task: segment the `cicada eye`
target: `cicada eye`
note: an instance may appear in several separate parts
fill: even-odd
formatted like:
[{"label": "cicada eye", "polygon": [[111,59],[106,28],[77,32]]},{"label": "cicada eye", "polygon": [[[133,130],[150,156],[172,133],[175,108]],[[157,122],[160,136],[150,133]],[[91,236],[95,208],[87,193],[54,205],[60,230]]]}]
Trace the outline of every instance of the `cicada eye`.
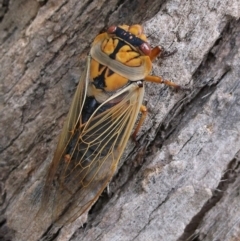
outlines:
[{"label": "cicada eye", "polygon": [[113,25],[114,26],[110,26],[107,31],[107,33],[112,34],[114,34],[116,31],[117,27]]},{"label": "cicada eye", "polygon": [[146,55],[150,55],[151,51],[151,49],[150,45],[146,42],[142,43],[139,47],[139,49]]}]

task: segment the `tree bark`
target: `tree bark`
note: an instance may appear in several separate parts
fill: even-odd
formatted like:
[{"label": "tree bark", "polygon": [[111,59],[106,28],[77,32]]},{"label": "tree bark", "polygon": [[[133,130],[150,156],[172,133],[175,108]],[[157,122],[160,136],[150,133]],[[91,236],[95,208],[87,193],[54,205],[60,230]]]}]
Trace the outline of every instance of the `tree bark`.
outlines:
[{"label": "tree bark", "polygon": [[[1,95],[0,138],[1,142],[0,179],[0,239],[17,241],[32,240],[105,240],[156,240],[181,241],[192,240],[211,241],[223,240],[227,241],[240,240],[240,169],[240,6],[240,2],[236,0],[186,1],[158,0],[115,1],[117,0],[101,1],[54,0],[44,1],[21,0],[17,1],[2,1],[0,32],[0,61]],[[166,87],[147,83],[144,101],[148,108],[148,116],[138,136],[138,145],[129,142],[129,146],[120,162],[119,169],[109,186],[109,192],[105,191],[89,213],[70,224],[57,225],[37,220],[29,224],[32,214],[37,212],[32,204],[33,200],[38,200],[39,190],[36,191],[38,184],[44,182],[46,172],[54,152],[60,130],[67,113],[76,85],[85,66],[85,60],[94,37],[107,26],[124,23],[130,25],[134,23],[143,24],[152,46],[161,45],[168,51],[176,53],[154,62],[153,74],[162,76],[184,86],[189,86],[189,90],[175,92]]]}]

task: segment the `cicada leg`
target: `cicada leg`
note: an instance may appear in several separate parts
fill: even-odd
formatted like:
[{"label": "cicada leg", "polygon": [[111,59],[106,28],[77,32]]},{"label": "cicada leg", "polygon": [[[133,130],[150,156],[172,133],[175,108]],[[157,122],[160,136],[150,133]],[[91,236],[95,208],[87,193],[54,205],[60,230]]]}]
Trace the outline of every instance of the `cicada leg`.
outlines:
[{"label": "cicada leg", "polygon": [[[183,87],[173,82],[168,80],[164,80],[162,77],[158,76],[153,76],[149,75],[147,76],[146,76],[144,80],[147,81],[162,84],[164,84],[170,87],[172,87],[177,90],[182,89],[186,90],[189,88]],[[141,104],[140,110],[141,114],[142,114],[140,119],[138,123],[132,136],[133,141],[137,142],[136,141],[136,138],[137,134],[143,123],[147,115],[147,110],[146,106],[142,105]],[[157,48],[156,51],[155,53],[157,53]]]},{"label": "cicada leg", "polygon": [[164,84],[174,88],[178,90],[179,89],[183,89],[185,88],[171,81],[167,80],[165,80],[159,76],[153,76],[149,75],[147,76],[146,76],[144,80],[150,82],[158,83],[160,84]]},{"label": "cicada leg", "polygon": [[141,105],[140,109],[141,115],[141,117],[138,123],[132,136],[133,141],[137,142],[136,141],[136,138],[137,134],[139,131],[139,130],[143,123],[146,118],[147,114],[147,110],[146,106],[142,105]]},{"label": "cicada leg", "polygon": [[160,55],[161,55],[162,51],[162,49],[158,46],[154,47],[151,51],[151,52],[149,56],[152,62]]},{"label": "cicada leg", "polygon": [[[188,90],[188,88],[184,87],[174,83],[174,82],[168,80],[164,80],[162,77],[158,76],[153,76],[150,75],[146,76],[144,80],[147,81],[157,83],[164,84],[174,88],[177,90],[180,89],[184,90]],[[152,62],[159,56],[163,53],[164,53],[162,49],[158,46],[157,46],[152,49],[150,54],[149,56]],[[175,53],[175,51],[169,54],[168,55]]]},{"label": "cicada leg", "polygon": [[170,52],[171,51],[167,51],[158,46],[154,47],[151,51],[151,52],[149,56],[152,62],[159,56],[162,58],[165,58],[171,56],[177,52],[177,49],[174,50]]},{"label": "cicada leg", "polygon": [[[164,84],[177,90],[182,89],[189,89],[184,87],[183,87],[173,82],[168,80],[164,80],[162,77],[158,76],[153,76],[149,75],[144,78],[145,81],[152,82],[160,84]],[[132,138],[136,143],[136,137],[143,123],[146,118],[147,114],[147,110],[146,106],[142,105],[141,104],[140,111],[142,115],[138,123],[132,136]],[[158,46],[157,46],[152,49],[150,55],[149,53],[149,58],[150,58],[152,62],[159,56],[164,53],[162,48]]]}]

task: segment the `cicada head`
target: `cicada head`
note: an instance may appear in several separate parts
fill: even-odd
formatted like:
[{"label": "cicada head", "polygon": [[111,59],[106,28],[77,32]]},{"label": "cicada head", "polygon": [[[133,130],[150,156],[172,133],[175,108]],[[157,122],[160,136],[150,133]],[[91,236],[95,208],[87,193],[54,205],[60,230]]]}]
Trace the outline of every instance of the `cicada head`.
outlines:
[{"label": "cicada head", "polygon": [[118,26],[112,26],[108,28],[107,33],[112,34],[114,34],[120,38],[121,37],[126,43],[131,45],[138,49],[143,55],[150,55],[151,51],[151,48],[147,41],[147,37],[146,36],[143,32],[143,27],[140,25],[134,25],[130,26],[126,25],[122,25]]}]

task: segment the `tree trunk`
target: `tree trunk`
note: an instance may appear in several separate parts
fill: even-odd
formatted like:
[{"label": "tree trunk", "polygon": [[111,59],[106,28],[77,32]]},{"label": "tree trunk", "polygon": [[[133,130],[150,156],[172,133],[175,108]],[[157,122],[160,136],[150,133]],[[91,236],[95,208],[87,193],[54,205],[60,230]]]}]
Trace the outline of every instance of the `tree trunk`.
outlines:
[{"label": "tree trunk", "polygon": [[[223,240],[227,241],[240,240],[240,155],[240,2],[236,0],[186,1],[158,0],[115,1],[95,1],[59,0],[37,1],[27,0],[9,1],[2,1],[0,30],[1,126],[0,130],[1,136],[0,184],[1,200],[0,239],[17,241],[54,240],[115,240],[161,240],[176,241],[197,240],[211,241]],[[124,23],[129,25],[136,23],[143,25],[152,46],[161,45],[168,51],[177,53],[156,61],[153,70],[153,75],[160,75],[179,84],[189,86],[189,90],[175,92],[164,86],[147,83],[144,101],[148,108],[148,116],[138,135],[138,145],[130,143],[120,163],[119,169],[109,186],[109,191],[103,193],[88,215],[83,215],[73,223],[57,225],[37,220],[31,221],[31,217],[37,211],[32,204],[33,200],[38,200],[40,190],[36,191],[38,184],[44,182],[46,172],[54,152],[62,125],[68,111],[75,88],[85,64],[85,60],[94,37],[107,26]]]}]

